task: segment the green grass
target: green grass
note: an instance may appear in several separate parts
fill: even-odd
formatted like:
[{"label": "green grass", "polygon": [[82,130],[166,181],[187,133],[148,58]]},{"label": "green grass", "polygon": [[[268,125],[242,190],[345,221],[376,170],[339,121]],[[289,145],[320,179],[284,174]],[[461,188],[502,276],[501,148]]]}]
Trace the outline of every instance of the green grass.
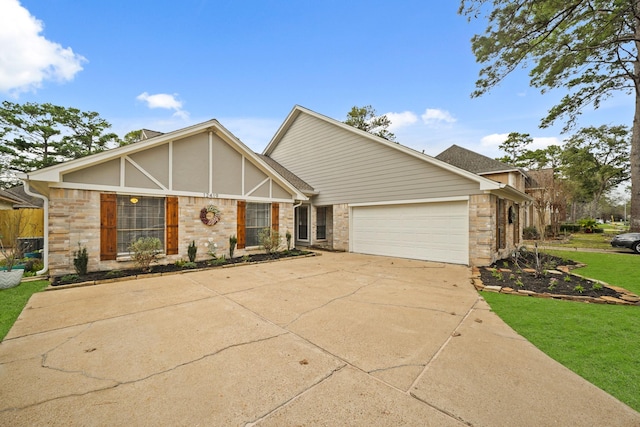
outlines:
[{"label": "green grass", "polygon": [[[482,294],[491,307],[507,324],[548,355],[589,381],[640,412],[640,324],[640,307],[592,304],[489,293]],[[554,255],[584,263],[589,266],[575,270],[578,274],[603,281],[609,284],[623,287],[640,295],[640,284],[638,280],[640,268],[640,255],[566,251],[546,251]]]},{"label": "green grass", "polygon": [[539,242],[540,245],[557,247],[562,248],[584,248],[608,250],[612,249],[610,241],[615,235],[620,233],[610,228],[603,233],[574,233],[568,236],[568,238],[564,240],[551,240]]},{"label": "green grass", "polygon": [[9,331],[27,303],[32,294],[39,292],[46,288],[50,282],[44,280],[39,281],[23,282],[18,286],[13,288],[0,290],[0,341],[2,341]]},{"label": "green grass", "polygon": [[640,308],[636,307],[577,303],[575,302],[523,297],[485,292],[483,296],[493,309],[507,324],[548,355],[587,380],[640,412],[640,341],[638,337],[640,333]]},{"label": "green grass", "polygon": [[631,253],[627,254],[621,253],[603,253],[568,251],[557,251],[544,251],[551,254],[583,263],[588,266],[574,270],[574,272],[580,275],[601,280],[609,284],[622,287],[640,296],[640,255]]}]

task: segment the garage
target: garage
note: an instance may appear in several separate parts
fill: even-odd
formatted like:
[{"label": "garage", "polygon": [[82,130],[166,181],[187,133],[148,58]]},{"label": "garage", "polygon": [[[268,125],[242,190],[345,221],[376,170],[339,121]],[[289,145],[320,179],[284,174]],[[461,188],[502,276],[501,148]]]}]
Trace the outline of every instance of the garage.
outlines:
[{"label": "garage", "polygon": [[469,234],[468,201],[455,201],[424,203],[391,204],[368,206],[355,206],[351,208],[351,252],[443,262],[468,265],[469,261]]}]

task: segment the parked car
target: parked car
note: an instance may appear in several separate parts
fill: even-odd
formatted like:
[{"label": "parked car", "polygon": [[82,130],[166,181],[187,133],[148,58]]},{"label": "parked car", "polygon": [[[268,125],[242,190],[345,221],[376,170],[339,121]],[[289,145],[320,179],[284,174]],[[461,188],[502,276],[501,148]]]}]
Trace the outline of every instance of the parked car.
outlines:
[{"label": "parked car", "polygon": [[616,247],[631,249],[636,253],[640,254],[640,233],[626,233],[615,236],[611,241],[611,246]]}]

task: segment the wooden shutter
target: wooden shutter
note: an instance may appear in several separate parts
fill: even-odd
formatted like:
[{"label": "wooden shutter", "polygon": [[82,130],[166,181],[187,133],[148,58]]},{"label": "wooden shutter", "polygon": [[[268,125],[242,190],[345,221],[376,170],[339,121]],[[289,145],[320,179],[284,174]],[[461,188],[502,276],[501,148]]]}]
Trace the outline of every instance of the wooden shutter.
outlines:
[{"label": "wooden shutter", "polygon": [[116,194],[110,193],[104,193],[100,195],[100,260],[115,260],[117,256],[117,198]]},{"label": "wooden shutter", "polygon": [[271,228],[276,231],[280,230],[279,229],[279,204],[277,203],[272,203],[271,208]]},{"label": "wooden shutter", "polygon": [[238,201],[237,204],[237,248],[241,249],[245,248],[246,244],[245,228],[246,214],[246,201]]},{"label": "wooden shutter", "polygon": [[178,197],[167,197],[166,201],[166,255],[178,254]]}]

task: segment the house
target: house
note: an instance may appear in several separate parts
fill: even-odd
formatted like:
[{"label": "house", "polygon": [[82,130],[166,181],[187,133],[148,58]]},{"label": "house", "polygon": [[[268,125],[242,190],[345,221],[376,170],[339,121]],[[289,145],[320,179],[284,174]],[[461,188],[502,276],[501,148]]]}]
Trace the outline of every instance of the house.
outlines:
[{"label": "house", "polygon": [[165,134],[157,133],[136,143],[29,173],[22,177],[28,191],[36,190],[47,201],[46,262],[53,276],[73,273],[73,253],[80,243],[88,248],[90,271],[132,268],[128,245],[143,234],[158,237],[163,245],[163,264],[186,258],[188,244],[195,240],[200,259],[216,244],[218,254],[227,253],[229,236],[237,235],[239,255],[258,248],[257,234],[260,229],[268,227],[293,234],[296,245],[470,265],[486,265],[509,254],[520,241],[523,205],[531,199],[511,182],[498,182],[300,107],[295,106],[261,155],[254,153],[217,121],[213,120]]},{"label": "house", "polygon": [[200,260],[208,258],[207,252],[215,249],[218,255],[228,253],[229,236],[237,236],[237,251],[240,255],[258,245],[258,232],[265,227],[279,230],[283,234],[293,229],[294,205],[308,199],[268,163],[242,143],[215,119],[173,132],[156,135],[132,144],[32,172],[22,177],[28,191],[35,190],[46,199],[47,215],[45,260],[51,275],[56,276],[73,273],[73,253],[80,243],[88,249],[90,271],[133,268],[128,245],[141,236],[158,237],[163,245],[161,263],[169,264],[186,257],[188,245],[195,240]]},{"label": "house", "polygon": [[262,153],[306,182],[315,191],[306,193],[309,199],[295,209],[296,245],[307,245],[354,252],[472,265],[487,265],[508,255],[519,243],[522,230],[522,206],[531,200],[524,192],[524,180],[517,176],[512,180],[509,174],[504,175],[505,182],[499,182],[365,132],[296,105]]}]

